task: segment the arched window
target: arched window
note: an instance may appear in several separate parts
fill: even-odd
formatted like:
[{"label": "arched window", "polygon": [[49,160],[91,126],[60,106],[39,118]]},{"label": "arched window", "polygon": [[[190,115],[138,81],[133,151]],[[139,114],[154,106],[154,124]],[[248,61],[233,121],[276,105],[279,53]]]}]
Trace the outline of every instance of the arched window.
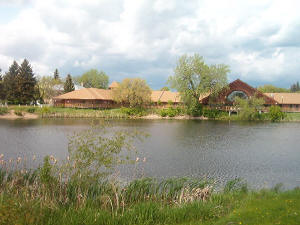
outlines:
[{"label": "arched window", "polygon": [[234,91],[232,92],[227,96],[227,100],[230,102],[234,102],[235,98],[238,97],[243,99],[247,99],[248,97],[246,93],[242,91]]}]

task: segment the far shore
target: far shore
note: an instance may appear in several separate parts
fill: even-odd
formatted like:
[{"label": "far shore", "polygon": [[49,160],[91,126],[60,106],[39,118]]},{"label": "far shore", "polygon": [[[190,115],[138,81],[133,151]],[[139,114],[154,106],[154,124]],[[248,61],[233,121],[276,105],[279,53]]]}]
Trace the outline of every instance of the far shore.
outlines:
[{"label": "far shore", "polygon": [[23,113],[23,115],[21,116],[16,115],[14,110],[10,110],[9,113],[2,115],[0,115],[0,119],[14,120],[17,119],[37,119],[40,117],[36,114],[28,113]]}]

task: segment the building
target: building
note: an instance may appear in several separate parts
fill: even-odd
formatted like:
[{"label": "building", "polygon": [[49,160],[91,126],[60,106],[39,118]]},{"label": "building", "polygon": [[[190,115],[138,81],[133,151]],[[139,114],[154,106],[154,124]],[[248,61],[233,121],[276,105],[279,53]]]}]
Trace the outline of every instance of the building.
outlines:
[{"label": "building", "polygon": [[234,101],[236,97],[244,98],[244,99],[253,97],[262,98],[264,99],[265,103],[264,105],[267,106],[278,104],[276,100],[263,93],[252,87],[246,83],[238,79],[229,84],[227,87],[223,88],[217,96],[213,96],[209,95],[199,100],[205,105],[207,105],[211,103],[224,106],[232,106],[234,105]]},{"label": "building", "polygon": [[300,112],[300,93],[265,93],[267,96],[273,99],[278,102],[278,104],[284,112]]},{"label": "building", "polygon": [[[212,104],[223,110],[230,111],[235,111],[234,102],[235,97],[246,98],[256,97],[264,99],[265,112],[270,105],[278,105],[286,112],[300,112],[300,93],[263,93],[252,87],[246,83],[238,79],[237,79],[221,90],[221,91],[216,97],[209,94],[204,95],[198,100],[205,105],[210,105]],[[85,88],[57,96],[58,97],[53,98],[53,104],[56,106],[82,108],[109,108],[120,107],[113,99],[113,89],[120,85],[116,82],[112,82],[108,90],[93,88]],[[152,91],[151,96],[151,100],[154,106],[165,107],[171,103],[175,105],[181,104],[183,103],[178,92],[164,91]]]},{"label": "building", "polygon": [[82,88],[84,89],[77,90],[60,95],[54,98],[53,97],[53,102],[54,106],[62,107],[83,108],[109,108],[116,107],[116,103],[113,100],[112,90],[99,89],[95,88]]}]

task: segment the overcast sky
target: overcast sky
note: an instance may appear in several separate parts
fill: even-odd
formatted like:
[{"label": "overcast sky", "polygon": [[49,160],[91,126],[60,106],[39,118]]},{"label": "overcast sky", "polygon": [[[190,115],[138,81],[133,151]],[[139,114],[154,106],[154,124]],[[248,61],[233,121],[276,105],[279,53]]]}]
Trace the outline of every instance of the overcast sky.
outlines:
[{"label": "overcast sky", "polygon": [[183,54],[191,54],[198,53],[203,56],[208,64],[228,64],[231,70],[229,81],[239,78],[255,86],[267,83],[285,87],[300,79],[300,1],[296,0],[199,0],[62,0],[0,0],[0,67],[5,72],[15,58],[19,63],[26,57],[32,65],[36,75],[52,75],[56,67],[63,77],[68,73],[78,75],[92,68],[105,71],[110,76],[110,81],[115,80],[120,81],[125,77],[141,77],[147,80],[152,88],[159,88],[165,85],[168,76],[172,74],[178,58]]}]

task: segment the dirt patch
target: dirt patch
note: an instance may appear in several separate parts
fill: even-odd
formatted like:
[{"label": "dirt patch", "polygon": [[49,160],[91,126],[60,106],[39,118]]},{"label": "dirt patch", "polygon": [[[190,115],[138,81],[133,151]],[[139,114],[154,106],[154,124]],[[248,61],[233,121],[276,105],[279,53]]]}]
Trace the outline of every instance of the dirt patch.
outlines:
[{"label": "dirt patch", "polygon": [[23,116],[20,116],[16,115],[14,110],[10,110],[9,113],[8,113],[4,115],[0,115],[0,119],[6,119],[10,120],[21,119],[37,119],[39,116],[35,114],[27,113],[23,113]]}]

